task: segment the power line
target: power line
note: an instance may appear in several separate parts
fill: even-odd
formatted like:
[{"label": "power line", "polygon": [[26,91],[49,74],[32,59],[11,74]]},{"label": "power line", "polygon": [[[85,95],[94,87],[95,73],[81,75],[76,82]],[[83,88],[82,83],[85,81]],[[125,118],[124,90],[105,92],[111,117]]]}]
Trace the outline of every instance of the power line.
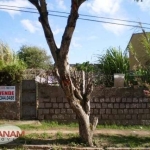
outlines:
[{"label": "power line", "polygon": [[[145,25],[150,25],[150,23],[141,22],[130,20],[120,19],[116,18],[118,19],[114,18],[106,17],[103,17],[92,15],[78,14],[81,16],[93,18],[98,18],[112,20],[126,22],[135,23],[139,23],[137,24],[141,23]],[[21,8],[29,10],[36,10],[38,9],[27,7],[22,7],[14,6],[10,5],[12,6],[6,5],[0,5],[1,6],[11,7],[16,8]],[[51,12],[65,14],[69,15],[71,13],[60,11],[47,10],[49,11],[47,12]]]},{"label": "power line", "polygon": [[[90,21],[93,22],[97,22],[110,24],[117,25],[127,26],[130,27],[141,28],[141,26],[129,24],[118,23],[105,21],[99,20],[95,20],[83,18],[79,17],[80,20]],[[23,12],[30,13],[34,13],[38,14],[40,13],[36,12],[24,10],[11,9],[7,8],[0,7],[0,9],[6,10],[10,10]],[[57,17],[68,18],[68,16],[66,16],[51,14],[49,13],[48,15]],[[142,27],[145,29],[150,29],[149,27]]]}]

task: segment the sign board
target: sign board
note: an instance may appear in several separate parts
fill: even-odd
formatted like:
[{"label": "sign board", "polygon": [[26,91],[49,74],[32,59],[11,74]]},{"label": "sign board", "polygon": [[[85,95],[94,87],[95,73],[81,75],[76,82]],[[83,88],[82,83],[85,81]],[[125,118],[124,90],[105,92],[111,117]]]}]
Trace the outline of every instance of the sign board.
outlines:
[{"label": "sign board", "polygon": [[15,86],[0,86],[0,102],[4,102],[5,100],[5,102],[10,101],[8,102],[12,101],[15,101]]}]

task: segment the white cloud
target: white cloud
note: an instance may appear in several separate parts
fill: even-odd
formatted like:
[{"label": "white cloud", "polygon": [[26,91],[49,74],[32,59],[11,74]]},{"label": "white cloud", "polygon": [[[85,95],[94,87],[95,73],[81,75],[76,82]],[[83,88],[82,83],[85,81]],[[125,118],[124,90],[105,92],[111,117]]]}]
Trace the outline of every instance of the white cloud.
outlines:
[{"label": "white cloud", "polygon": [[29,31],[31,33],[35,33],[35,32],[40,30],[40,23],[37,21],[33,21],[26,19],[22,20],[21,21],[22,26],[23,25],[25,29]]},{"label": "white cloud", "polygon": [[88,3],[87,4],[88,7],[92,9],[91,10],[95,13],[100,14],[114,14],[118,12],[120,8],[120,4],[122,0],[106,0],[102,2],[101,0],[94,0]]},{"label": "white cloud", "polygon": [[66,5],[64,4],[64,0],[56,0],[56,2],[58,6],[58,8],[60,8],[64,10],[66,10]]},{"label": "white cloud", "polygon": [[[0,11],[4,11],[9,13],[12,17],[17,14],[21,14],[21,12],[20,11],[6,10],[7,9],[11,9],[10,5],[11,6],[22,7],[33,7],[29,2],[28,0],[1,0],[0,3],[0,5],[8,5],[6,6],[2,6],[3,8],[7,8],[5,9],[0,9]],[[19,8],[15,8],[15,9],[20,10]]]},{"label": "white cloud", "polygon": [[[113,33],[118,36],[123,33],[126,29],[126,27],[122,25],[109,24],[105,23],[104,25],[103,23],[103,27],[107,30],[112,32]],[[112,21],[110,22],[115,23],[122,24],[122,22],[120,21]]]},{"label": "white cloud", "polygon": [[[95,0],[88,2],[86,7],[89,8],[89,12],[92,14],[99,16],[105,17],[106,16],[108,18],[120,18],[125,20],[126,18],[127,20],[126,14],[122,6],[122,2],[124,1],[120,0],[106,0],[102,2],[101,0]],[[124,32],[126,28],[123,26],[121,26],[109,24],[104,23],[104,24],[101,25],[106,29],[106,30],[111,32],[117,35],[118,35]],[[109,22],[116,23],[122,23],[119,21],[109,20]],[[107,21],[108,23],[108,20],[104,20],[103,18],[103,21]],[[101,18],[100,20],[102,20]]]},{"label": "white cloud", "polygon": [[61,28],[56,27],[53,31],[53,34],[56,35],[62,32],[64,30]]}]

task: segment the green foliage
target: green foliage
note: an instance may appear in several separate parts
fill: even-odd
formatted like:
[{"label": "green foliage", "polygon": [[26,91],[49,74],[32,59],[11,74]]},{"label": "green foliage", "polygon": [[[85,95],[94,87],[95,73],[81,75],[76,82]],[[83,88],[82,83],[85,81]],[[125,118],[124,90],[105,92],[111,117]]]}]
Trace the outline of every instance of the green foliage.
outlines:
[{"label": "green foliage", "polygon": [[85,62],[81,63],[83,64],[76,63],[75,67],[77,70],[78,71],[92,72],[95,71],[95,66],[89,63],[89,61]]},{"label": "green foliage", "polygon": [[97,56],[99,65],[99,69],[102,75],[103,74],[104,76],[105,77],[99,80],[105,80],[103,81],[106,86],[113,86],[114,81],[113,76],[116,73],[121,73],[126,74],[128,72],[129,68],[129,60],[126,54],[123,54],[121,50],[119,49],[113,48],[109,48],[108,50],[107,48],[106,54],[102,55],[99,55]]},{"label": "green foliage", "polygon": [[52,64],[51,60],[51,56],[47,55],[46,51],[43,49],[35,46],[31,46],[23,45],[18,52],[18,54],[19,58],[23,60],[27,65],[27,68],[39,69],[43,69],[47,70],[51,68]]},{"label": "green foliage", "polygon": [[8,45],[3,43],[4,42],[0,42],[0,59],[1,57],[0,64],[0,84],[3,85],[10,85],[17,82],[20,82],[22,78],[23,72],[25,70],[26,66],[24,62],[20,60],[19,59],[10,49]]}]

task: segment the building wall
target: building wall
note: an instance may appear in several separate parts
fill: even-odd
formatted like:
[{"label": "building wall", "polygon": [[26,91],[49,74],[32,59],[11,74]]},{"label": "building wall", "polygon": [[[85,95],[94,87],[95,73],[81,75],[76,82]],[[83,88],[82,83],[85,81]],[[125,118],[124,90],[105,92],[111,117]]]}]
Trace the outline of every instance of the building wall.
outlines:
[{"label": "building wall", "polygon": [[17,84],[15,85],[16,89],[16,94],[15,92],[16,96],[15,95],[16,100],[13,102],[0,102],[0,119],[6,119],[15,120],[19,120],[20,118],[20,91],[21,87],[20,89],[20,84]]},{"label": "building wall", "polygon": [[[91,116],[98,116],[99,120],[99,124],[111,124],[132,125],[137,125],[141,124],[149,125],[150,123],[150,99],[145,97],[143,93],[143,89],[121,88],[104,88],[106,89],[95,88],[92,94],[91,105]],[[38,91],[38,102],[39,100],[38,109],[38,119],[41,120],[52,120],[62,122],[69,122],[76,121],[76,116],[73,112],[68,103],[61,88],[59,87],[51,87],[47,85],[45,85],[39,84]]]}]

